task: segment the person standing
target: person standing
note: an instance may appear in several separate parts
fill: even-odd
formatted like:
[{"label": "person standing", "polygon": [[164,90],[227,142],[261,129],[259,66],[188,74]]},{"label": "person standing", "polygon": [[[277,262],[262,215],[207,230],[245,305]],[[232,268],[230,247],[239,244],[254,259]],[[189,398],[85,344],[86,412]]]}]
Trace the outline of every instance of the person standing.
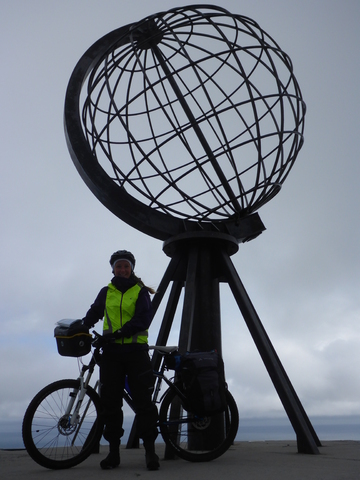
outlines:
[{"label": "person standing", "polygon": [[135,258],[132,253],[126,250],[119,250],[111,255],[110,262],[114,276],[109,284],[101,290],[83,319],[84,324],[92,328],[100,319],[104,319],[103,330],[103,336],[112,340],[104,344],[100,365],[100,394],[104,408],[104,422],[105,426],[103,436],[109,443],[109,455],[99,463],[102,469],[112,469],[120,465],[120,439],[124,433],[123,426],[123,394],[126,378],[135,405],[136,423],[137,434],[144,442],[146,465],[149,470],[157,470],[159,466],[159,458],[155,452],[155,440],[158,434],[157,425],[158,413],[156,405],[152,401],[152,395],[154,384],[154,379],[151,363],[148,352],[148,329],[152,320],[150,293],[155,293],[153,289],[144,285],[140,278],[134,274]]}]

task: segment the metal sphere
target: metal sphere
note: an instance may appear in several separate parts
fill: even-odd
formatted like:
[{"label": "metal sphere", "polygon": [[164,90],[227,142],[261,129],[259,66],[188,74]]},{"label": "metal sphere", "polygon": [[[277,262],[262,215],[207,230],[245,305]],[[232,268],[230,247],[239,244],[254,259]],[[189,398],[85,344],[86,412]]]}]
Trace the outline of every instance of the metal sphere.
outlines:
[{"label": "metal sphere", "polygon": [[68,145],[73,159],[84,180],[99,199],[120,218],[148,234],[164,239],[185,230],[208,229],[223,230],[254,212],[276,195],[294,163],[303,141],[305,107],[290,59],[271,38],[251,19],[230,13],[222,8],[204,5],[195,5],[162,12],[112,32],[96,42],[80,60],[70,80],[65,103],[65,126]]}]

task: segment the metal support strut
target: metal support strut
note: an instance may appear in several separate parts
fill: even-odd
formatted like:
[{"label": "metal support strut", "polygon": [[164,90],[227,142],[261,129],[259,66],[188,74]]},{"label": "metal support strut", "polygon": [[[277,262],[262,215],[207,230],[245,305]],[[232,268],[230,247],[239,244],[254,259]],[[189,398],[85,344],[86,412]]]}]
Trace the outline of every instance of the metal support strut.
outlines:
[{"label": "metal support strut", "polygon": [[[179,338],[179,351],[183,353],[193,350],[207,350],[216,349],[222,355],[219,282],[227,282],[230,288],[266,368],[297,436],[298,453],[319,454],[320,441],[290,381],[230,258],[239,248],[235,238],[226,234],[210,232],[189,232],[170,239],[164,243],[164,251],[171,259],[153,301],[154,316],[171,281],[172,285],[156,344],[166,346],[171,329],[182,289],[184,288],[184,297]],[[153,358],[153,367],[158,368],[160,359],[155,350]],[[133,441],[130,437],[128,445]]]}]

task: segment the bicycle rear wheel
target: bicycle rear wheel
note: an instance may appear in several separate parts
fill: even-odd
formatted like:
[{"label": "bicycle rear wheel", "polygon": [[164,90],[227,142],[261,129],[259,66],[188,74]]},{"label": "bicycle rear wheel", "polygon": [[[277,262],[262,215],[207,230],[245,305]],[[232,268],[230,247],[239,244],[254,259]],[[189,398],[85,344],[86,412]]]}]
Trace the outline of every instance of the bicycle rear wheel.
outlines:
[{"label": "bicycle rear wheel", "polygon": [[184,409],[181,400],[174,390],[169,389],[164,398],[161,405],[159,415],[160,430],[163,438],[168,447],[178,456],[186,460],[194,462],[211,461],[225,453],[232,444],[235,438],[238,429],[239,417],[238,410],[234,399],[228,390],[226,396],[227,407],[224,412],[206,417],[199,417],[189,412]]},{"label": "bicycle rear wheel", "polygon": [[[74,409],[78,402],[77,396],[80,388],[80,380],[65,379],[52,383],[41,390],[29,404],[24,417],[22,429],[23,440],[26,448],[32,459],[42,466],[51,469],[63,469],[72,467],[84,461],[93,451],[100,440],[103,428],[101,414],[100,397],[89,385],[75,421],[71,422]],[[65,415],[69,402],[75,398],[75,402],[69,416]]]}]

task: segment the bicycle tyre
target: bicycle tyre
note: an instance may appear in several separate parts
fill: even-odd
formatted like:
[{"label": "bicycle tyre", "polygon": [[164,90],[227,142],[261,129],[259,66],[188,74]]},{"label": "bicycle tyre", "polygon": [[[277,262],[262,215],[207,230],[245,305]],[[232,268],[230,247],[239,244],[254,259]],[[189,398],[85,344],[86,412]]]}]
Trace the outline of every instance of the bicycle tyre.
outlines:
[{"label": "bicycle tyre", "polygon": [[100,440],[103,429],[100,398],[93,388],[88,386],[79,412],[81,421],[72,427],[64,416],[68,401],[73,392],[80,388],[80,381],[73,379],[64,379],[50,384],[42,389],[31,401],[24,416],[22,428],[22,433],[24,444],[28,453],[33,460],[42,466],[51,469],[63,469],[70,468],[84,461],[94,450]]},{"label": "bicycle tyre", "polygon": [[185,460],[193,462],[202,462],[214,460],[226,452],[233,443],[237,433],[239,421],[239,416],[236,403],[230,392],[226,390],[226,397],[227,407],[223,413],[201,418],[185,410],[179,397],[174,389],[169,389],[165,395],[160,407],[159,416],[159,423],[160,431],[165,443],[170,449],[176,455]]}]

